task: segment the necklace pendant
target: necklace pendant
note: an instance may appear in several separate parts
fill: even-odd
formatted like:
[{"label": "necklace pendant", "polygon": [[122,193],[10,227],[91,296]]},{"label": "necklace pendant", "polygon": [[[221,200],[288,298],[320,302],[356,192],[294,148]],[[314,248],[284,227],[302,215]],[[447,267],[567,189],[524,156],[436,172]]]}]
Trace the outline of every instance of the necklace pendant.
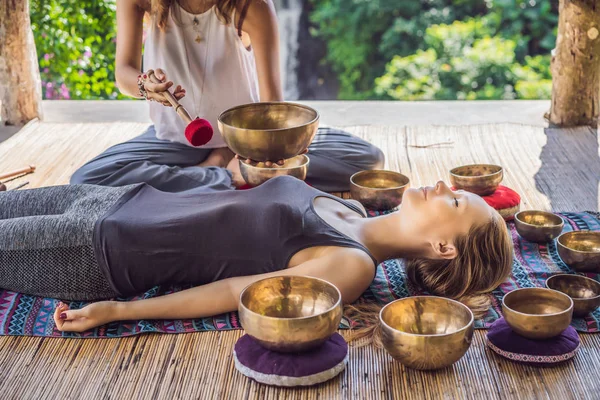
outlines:
[{"label": "necklace pendant", "polygon": [[200,36],[201,35],[197,35],[196,39],[195,37],[195,42],[197,43],[201,43],[202,39]]}]

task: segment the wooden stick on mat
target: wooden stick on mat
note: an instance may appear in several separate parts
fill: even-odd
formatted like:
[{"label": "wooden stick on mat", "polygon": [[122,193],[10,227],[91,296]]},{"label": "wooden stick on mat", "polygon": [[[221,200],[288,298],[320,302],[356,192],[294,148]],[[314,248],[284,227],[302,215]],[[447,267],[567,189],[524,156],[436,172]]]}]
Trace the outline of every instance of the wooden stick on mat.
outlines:
[{"label": "wooden stick on mat", "polygon": [[29,165],[28,167],[2,174],[0,174],[0,180],[22,174],[30,173],[34,171],[36,167],[33,165]]}]

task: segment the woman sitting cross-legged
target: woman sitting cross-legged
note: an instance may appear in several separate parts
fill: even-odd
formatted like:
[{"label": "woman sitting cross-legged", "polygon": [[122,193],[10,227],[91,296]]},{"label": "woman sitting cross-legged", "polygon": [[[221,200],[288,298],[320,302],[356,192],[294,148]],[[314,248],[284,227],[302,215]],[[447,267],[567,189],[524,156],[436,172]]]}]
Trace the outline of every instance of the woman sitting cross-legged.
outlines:
[{"label": "woman sitting cross-legged", "polygon": [[322,278],[337,286],[345,303],[352,303],[370,286],[378,263],[391,258],[408,258],[407,274],[430,293],[460,300],[478,312],[488,309],[480,300],[508,277],[512,264],[512,244],[502,217],[478,196],[465,192],[453,192],[442,181],[431,187],[406,190],[399,211],[369,219],[358,203],[342,200],[313,188],[294,178],[284,176],[273,179],[254,189],[242,191],[221,191],[205,188],[175,193],[162,192],[146,184],[115,187],[84,185],[61,186],[0,193],[0,288],[28,294],[70,300],[100,300],[139,294],[157,285],[193,285],[190,289],[154,298],[134,301],[99,301],[77,310],[70,310],[64,305],[59,306],[53,316],[60,331],[82,331],[117,320],[199,318],[236,310],[241,291],[252,282],[275,275],[296,275]]}]

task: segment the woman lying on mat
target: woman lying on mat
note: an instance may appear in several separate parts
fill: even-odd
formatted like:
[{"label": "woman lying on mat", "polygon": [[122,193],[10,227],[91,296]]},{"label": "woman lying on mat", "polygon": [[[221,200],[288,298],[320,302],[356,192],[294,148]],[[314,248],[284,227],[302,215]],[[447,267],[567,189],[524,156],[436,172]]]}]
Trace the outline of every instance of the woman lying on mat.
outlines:
[{"label": "woman lying on mat", "polygon": [[99,301],[78,310],[69,310],[62,304],[54,314],[57,327],[63,331],[82,331],[117,320],[198,318],[236,310],[240,293],[248,284],[267,277],[279,275],[299,275],[319,277],[337,285],[345,303],[352,303],[368,288],[374,276],[377,264],[387,259],[407,258],[407,276],[431,293],[461,300],[477,312],[488,310],[481,294],[495,289],[510,274],[512,263],[512,244],[503,219],[478,196],[464,192],[453,192],[441,181],[434,187],[407,189],[398,212],[368,219],[363,208],[355,202],[345,201],[311,187],[293,177],[281,176],[251,190],[219,192],[205,189],[176,193],[163,192],[144,184],[116,188],[85,185],[60,186],[0,193],[0,288],[40,296],[71,300],[96,300],[139,294],[157,285],[192,285],[196,287],[160,297],[129,302]]}]

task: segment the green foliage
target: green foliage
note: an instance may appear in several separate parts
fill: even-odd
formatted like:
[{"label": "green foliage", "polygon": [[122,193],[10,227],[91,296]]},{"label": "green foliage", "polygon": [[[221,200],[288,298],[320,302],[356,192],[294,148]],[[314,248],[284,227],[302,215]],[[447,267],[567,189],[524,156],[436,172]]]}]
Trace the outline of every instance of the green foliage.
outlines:
[{"label": "green foliage", "polygon": [[[340,84],[339,99],[472,99],[505,98],[549,98],[551,89],[548,53],[555,45],[557,20],[557,2],[545,0],[305,0],[312,2],[314,7],[310,17],[314,25],[311,32],[326,41],[328,52],[323,62],[329,64],[337,74]],[[116,0],[42,0],[30,2],[32,24],[38,54],[44,98],[101,99],[125,98],[116,88],[114,71],[115,43]]]},{"label": "green foliage", "polygon": [[114,63],[116,34],[115,30],[116,10],[116,0],[42,0],[30,2],[32,27],[36,44],[43,88],[43,96],[47,99],[112,99],[121,97],[115,85]]},{"label": "green foliage", "polygon": [[418,50],[415,54],[404,57],[396,56],[387,65],[385,74],[375,80],[376,92],[379,96],[400,100],[459,100],[531,98],[546,98],[550,95],[551,86],[549,64],[549,56],[525,57],[525,66],[515,61],[515,50],[517,46],[515,41],[489,35],[493,32],[484,18],[431,26],[426,31],[424,41],[428,46],[428,50]]},{"label": "green foliage", "polygon": [[[401,99],[428,98],[450,99],[457,98],[547,98],[549,74],[538,73],[534,80],[516,79],[513,69],[528,66],[532,56],[544,55],[547,60],[549,51],[554,46],[557,21],[557,10],[550,0],[311,0],[315,6],[311,18],[316,27],[313,33],[326,41],[329,50],[325,60],[338,73],[341,89],[338,97],[345,99],[366,99],[389,98]],[[404,67],[408,63],[417,63],[412,67]]]},{"label": "green foliage", "polygon": [[375,78],[384,72],[386,63],[395,55],[410,55],[415,49],[424,48],[423,38],[426,28],[433,24],[452,22],[460,15],[485,11],[485,4],[478,0],[311,0],[315,6],[310,19],[316,26],[314,34],[326,41],[328,52],[325,61],[330,64],[340,80],[340,98],[349,99],[374,98],[373,83]]},{"label": "green foliage", "polygon": [[522,61],[527,54],[531,55],[546,54],[556,45],[556,29],[558,22],[558,1],[542,0],[485,0],[489,8],[488,20],[494,27],[495,31],[503,37],[514,40],[517,44],[516,50],[517,58]]}]

